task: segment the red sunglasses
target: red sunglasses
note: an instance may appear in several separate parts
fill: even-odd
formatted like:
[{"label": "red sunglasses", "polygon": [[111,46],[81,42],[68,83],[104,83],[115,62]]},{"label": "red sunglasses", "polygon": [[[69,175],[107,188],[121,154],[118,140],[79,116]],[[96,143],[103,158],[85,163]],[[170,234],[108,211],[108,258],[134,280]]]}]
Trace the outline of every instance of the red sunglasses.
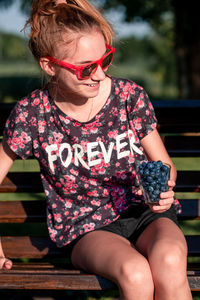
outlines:
[{"label": "red sunglasses", "polygon": [[106,45],[106,49],[110,50],[110,51],[106,53],[103,57],[98,60],[94,61],[90,63],[79,66],[77,66],[73,65],[61,60],[51,57],[45,57],[48,59],[53,63],[62,67],[65,68],[74,70],[76,75],[79,80],[87,79],[91,77],[96,71],[99,65],[100,65],[103,70],[107,69],[111,64],[113,60],[115,51],[115,48],[110,46],[107,43]]}]

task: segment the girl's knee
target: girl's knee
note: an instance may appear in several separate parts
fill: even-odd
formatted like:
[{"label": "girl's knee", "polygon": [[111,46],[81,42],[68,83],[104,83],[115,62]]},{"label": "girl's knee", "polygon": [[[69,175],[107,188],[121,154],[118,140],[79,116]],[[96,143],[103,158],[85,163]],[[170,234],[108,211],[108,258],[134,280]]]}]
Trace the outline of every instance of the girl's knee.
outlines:
[{"label": "girl's knee", "polygon": [[153,293],[154,287],[151,271],[148,263],[146,259],[144,258],[145,259],[132,260],[134,261],[128,260],[123,262],[119,268],[118,279],[117,279],[119,284],[122,289],[137,289],[137,290],[146,288],[144,289],[148,290],[151,293]]}]

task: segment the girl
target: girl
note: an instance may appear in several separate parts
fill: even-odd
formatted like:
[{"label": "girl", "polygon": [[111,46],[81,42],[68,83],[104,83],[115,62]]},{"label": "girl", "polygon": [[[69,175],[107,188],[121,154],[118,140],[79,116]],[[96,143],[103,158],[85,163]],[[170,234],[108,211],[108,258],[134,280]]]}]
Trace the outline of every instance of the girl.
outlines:
[{"label": "girl", "polygon": [[[133,81],[112,77],[105,73],[112,62],[115,50],[112,46],[113,30],[99,12],[86,0],[59,1],[55,3],[49,0],[34,0],[31,16],[27,24],[31,27],[30,40],[30,49],[42,68],[49,78],[49,82],[43,89],[35,91],[17,103],[6,124],[4,135],[4,147],[1,147],[1,174],[6,174],[17,154],[24,159],[33,154],[38,160],[41,170],[41,177],[47,199],[47,221],[51,239],[60,247],[71,247],[71,260],[75,267],[104,276],[117,284],[121,300],[175,299],[187,300],[192,299],[186,276],[186,267],[187,249],[184,237],[177,223],[174,207],[174,188],[176,177],[176,170],[163,145],[156,129],[156,120],[153,108],[145,91]],[[145,204],[137,188],[137,166],[148,159],[156,161],[160,160],[171,165],[171,177],[168,183],[170,190],[161,194],[159,204],[153,206]]]}]

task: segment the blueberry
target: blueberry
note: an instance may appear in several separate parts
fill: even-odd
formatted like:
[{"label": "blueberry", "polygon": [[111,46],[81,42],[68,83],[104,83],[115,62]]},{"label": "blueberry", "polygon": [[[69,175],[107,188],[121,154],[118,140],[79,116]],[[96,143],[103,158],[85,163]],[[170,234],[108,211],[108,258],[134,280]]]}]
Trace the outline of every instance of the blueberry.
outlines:
[{"label": "blueberry", "polygon": [[147,190],[148,197],[148,201],[153,202],[158,202],[160,198],[160,193],[168,190],[168,187],[167,182],[169,178],[170,172],[170,168],[165,165],[160,161],[151,161],[147,162],[143,162],[139,167],[139,171],[141,178],[143,187],[146,192]]}]

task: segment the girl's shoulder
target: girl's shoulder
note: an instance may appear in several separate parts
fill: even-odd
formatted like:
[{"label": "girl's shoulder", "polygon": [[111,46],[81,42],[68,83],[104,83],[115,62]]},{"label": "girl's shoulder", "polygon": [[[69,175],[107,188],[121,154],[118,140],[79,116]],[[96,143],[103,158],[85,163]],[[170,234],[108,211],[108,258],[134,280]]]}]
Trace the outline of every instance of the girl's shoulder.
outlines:
[{"label": "girl's shoulder", "polygon": [[111,76],[112,82],[114,86],[120,88],[118,89],[124,90],[128,92],[129,90],[134,91],[132,90],[139,91],[143,91],[143,87],[142,87],[138,84],[132,80],[125,78]]}]

